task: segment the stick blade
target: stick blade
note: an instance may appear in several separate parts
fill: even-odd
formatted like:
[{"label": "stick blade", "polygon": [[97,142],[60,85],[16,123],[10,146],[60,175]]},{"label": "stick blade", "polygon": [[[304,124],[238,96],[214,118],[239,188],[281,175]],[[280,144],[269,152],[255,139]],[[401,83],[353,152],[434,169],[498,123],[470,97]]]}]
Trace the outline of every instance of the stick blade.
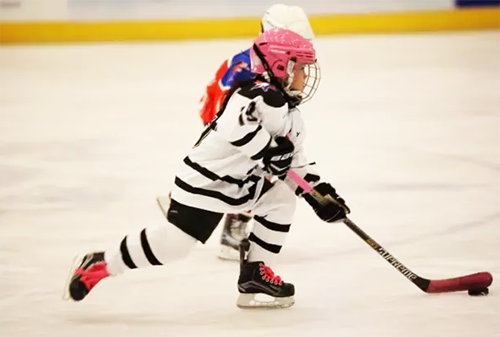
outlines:
[{"label": "stick blade", "polygon": [[492,284],[493,279],[492,275],[488,272],[481,272],[472,274],[460,277],[440,280],[431,280],[428,288],[426,292],[429,293],[443,293],[450,292],[465,291],[471,289],[477,289],[486,288]]}]

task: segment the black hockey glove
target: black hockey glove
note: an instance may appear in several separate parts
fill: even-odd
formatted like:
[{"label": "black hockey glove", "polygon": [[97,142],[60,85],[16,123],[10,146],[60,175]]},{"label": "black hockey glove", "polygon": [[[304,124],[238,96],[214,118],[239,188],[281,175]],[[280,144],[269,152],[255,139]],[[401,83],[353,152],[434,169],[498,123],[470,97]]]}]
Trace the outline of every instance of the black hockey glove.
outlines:
[{"label": "black hockey glove", "polygon": [[292,163],[294,151],[294,145],[288,138],[284,137],[277,137],[275,140],[278,146],[270,147],[265,151],[263,159],[264,166],[267,171],[273,175],[277,176],[281,179],[284,179],[288,170],[290,169]]},{"label": "black hockey glove", "polygon": [[320,183],[314,187],[315,190],[324,196],[329,195],[338,203],[330,202],[324,205],[320,204],[312,195],[305,193],[303,195],[304,199],[309,203],[319,218],[326,222],[330,223],[338,221],[344,219],[350,212],[349,208],[346,205],[345,201],[337,194],[335,189],[328,183]]}]

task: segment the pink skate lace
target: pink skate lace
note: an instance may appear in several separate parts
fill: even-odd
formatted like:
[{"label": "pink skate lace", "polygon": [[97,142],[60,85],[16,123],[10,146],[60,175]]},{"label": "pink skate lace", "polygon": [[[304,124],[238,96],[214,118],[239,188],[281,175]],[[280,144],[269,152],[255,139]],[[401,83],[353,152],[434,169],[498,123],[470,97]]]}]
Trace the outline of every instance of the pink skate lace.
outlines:
[{"label": "pink skate lace", "polygon": [[271,268],[261,263],[260,266],[260,272],[264,280],[271,283],[276,284],[282,285],[283,283],[282,278],[281,280],[280,276],[274,275],[274,273]]},{"label": "pink skate lace", "polygon": [[74,273],[81,276],[81,280],[85,285],[89,291],[101,280],[110,275],[107,271],[105,262],[101,262],[94,264],[86,270],[81,268],[77,268]]}]

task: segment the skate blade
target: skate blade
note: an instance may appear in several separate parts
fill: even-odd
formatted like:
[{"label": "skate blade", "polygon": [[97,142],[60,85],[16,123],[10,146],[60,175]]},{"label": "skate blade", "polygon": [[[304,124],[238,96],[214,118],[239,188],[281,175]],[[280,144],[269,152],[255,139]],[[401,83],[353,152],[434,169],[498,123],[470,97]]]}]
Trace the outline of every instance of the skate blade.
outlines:
[{"label": "skate blade", "polygon": [[75,270],[81,265],[86,254],[79,254],[73,259],[64,287],[62,297],[63,300],[68,301],[73,301],[73,300],[70,295],[69,291],[69,287],[71,280],[75,273]]},{"label": "skate blade", "polygon": [[241,292],[237,302],[237,307],[244,309],[278,309],[291,307],[295,303],[294,296],[286,297],[275,297],[264,294],[241,294]]},{"label": "skate blade", "polygon": [[162,197],[157,197],[156,200],[164,216],[167,217],[167,213],[170,205],[171,200],[170,196],[160,196]]},{"label": "skate blade", "polygon": [[221,248],[217,256],[221,259],[223,260],[232,261],[238,261],[238,263],[240,259],[239,256],[239,251],[231,247],[227,246],[221,246]]}]

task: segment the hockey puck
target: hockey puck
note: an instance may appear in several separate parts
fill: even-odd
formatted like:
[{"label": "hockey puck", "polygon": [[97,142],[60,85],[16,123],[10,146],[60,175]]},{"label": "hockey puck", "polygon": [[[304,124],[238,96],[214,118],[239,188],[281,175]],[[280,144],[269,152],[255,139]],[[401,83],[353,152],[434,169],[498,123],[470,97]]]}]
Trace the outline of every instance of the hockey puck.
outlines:
[{"label": "hockey puck", "polygon": [[468,294],[471,296],[485,296],[489,294],[489,289],[487,288],[478,288],[476,289],[470,289],[468,290]]}]

